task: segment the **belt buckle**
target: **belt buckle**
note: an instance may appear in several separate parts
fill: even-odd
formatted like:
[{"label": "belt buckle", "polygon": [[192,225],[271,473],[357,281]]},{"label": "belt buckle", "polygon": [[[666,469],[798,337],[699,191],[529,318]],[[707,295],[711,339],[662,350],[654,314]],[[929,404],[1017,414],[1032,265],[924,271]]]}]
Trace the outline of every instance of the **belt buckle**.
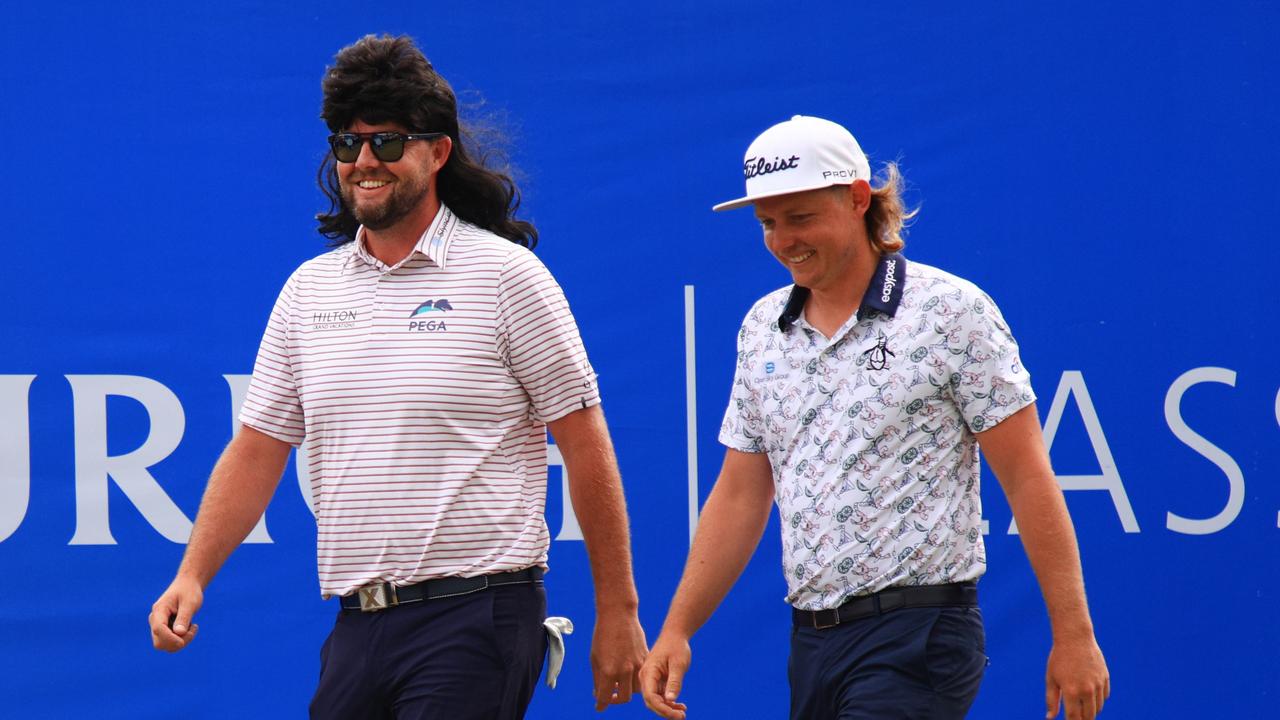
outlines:
[{"label": "belt buckle", "polygon": [[361,612],[377,612],[398,605],[399,601],[395,590],[395,586],[389,583],[376,584],[358,589]]},{"label": "belt buckle", "polygon": [[[812,624],[814,628],[819,630],[826,629],[839,625],[841,621],[839,615],[839,609],[832,609],[816,611],[812,611]],[[820,618],[824,617],[825,613],[829,613],[832,621],[828,623],[823,622]]]}]

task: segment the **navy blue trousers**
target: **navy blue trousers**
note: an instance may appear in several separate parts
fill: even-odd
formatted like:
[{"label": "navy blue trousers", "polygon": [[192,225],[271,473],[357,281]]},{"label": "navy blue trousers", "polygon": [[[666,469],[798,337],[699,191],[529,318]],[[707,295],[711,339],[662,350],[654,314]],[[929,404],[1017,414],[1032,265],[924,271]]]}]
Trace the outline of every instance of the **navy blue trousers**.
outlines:
[{"label": "navy blue trousers", "polygon": [[465,595],[406,604],[378,612],[340,611],[334,627],[321,652],[321,676],[309,710],[312,720],[514,720],[523,717],[537,683],[544,661],[547,643],[543,622],[546,615],[546,595],[542,584],[503,585]]},{"label": "navy blue trousers", "polygon": [[797,627],[793,629],[789,665],[792,720],[947,720],[963,718],[976,697],[987,662],[982,617],[978,607],[905,608],[821,630]]}]

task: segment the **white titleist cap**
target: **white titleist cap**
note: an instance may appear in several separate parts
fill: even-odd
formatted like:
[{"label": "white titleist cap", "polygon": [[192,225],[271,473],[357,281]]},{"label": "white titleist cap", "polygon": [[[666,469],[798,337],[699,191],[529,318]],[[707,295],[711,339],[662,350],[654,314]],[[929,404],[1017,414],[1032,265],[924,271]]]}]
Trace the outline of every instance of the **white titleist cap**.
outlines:
[{"label": "white titleist cap", "polygon": [[855,138],[842,126],[821,118],[797,115],[789,120],[772,126],[757,137],[746,150],[743,167],[746,187],[745,197],[715,205],[712,210],[719,211],[743,207],[758,199],[817,189],[840,184],[851,184],[857,180],[870,181],[870,166]]}]

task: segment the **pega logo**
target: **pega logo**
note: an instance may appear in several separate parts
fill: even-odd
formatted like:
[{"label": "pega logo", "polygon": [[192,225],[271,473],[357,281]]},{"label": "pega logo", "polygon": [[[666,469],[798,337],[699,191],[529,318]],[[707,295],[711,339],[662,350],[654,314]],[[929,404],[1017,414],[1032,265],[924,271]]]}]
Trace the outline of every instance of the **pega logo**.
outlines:
[{"label": "pega logo", "polygon": [[748,158],[744,163],[744,170],[745,178],[749,180],[754,177],[794,168],[798,166],[799,157],[794,155],[786,159],[775,157],[771,163],[763,158]]},{"label": "pega logo", "polygon": [[446,311],[454,309],[447,299],[439,300],[428,300],[419,305],[411,314],[410,317],[415,317],[422,314],[434,311]]},{"label": "pega logo", "polygon": [[[411,319],[427,313],[439,311],[440,312],[449,311],[454,309],[447,299],[428,300],[420,304],[410,315]],[[442,320],[412,320],[407,327],[408,331],[427,332],[447,331],[446,323]]]},{"label": "pega logo", "polygon": [[881,298],[882,302],[888,303],[891,299],[891,294],[893,289],[897,284],[894,276],[896,268],[896,260],[889,260],[886,265],[885,278],[884,284],[882,290]]}]

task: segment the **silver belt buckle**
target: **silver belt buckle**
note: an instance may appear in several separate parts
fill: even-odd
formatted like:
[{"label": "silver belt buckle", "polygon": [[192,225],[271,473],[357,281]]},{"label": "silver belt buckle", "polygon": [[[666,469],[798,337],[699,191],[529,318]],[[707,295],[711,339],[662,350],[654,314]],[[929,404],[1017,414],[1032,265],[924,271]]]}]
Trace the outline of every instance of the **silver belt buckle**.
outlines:
[{"label": "silver belt buckle", "polygon": [[377,585],[367,586],[359,589],[360,608],[362,612],[377,612],[399,604],[398,598],[395,591],[395,586],[389,583],[383,583]]}]

